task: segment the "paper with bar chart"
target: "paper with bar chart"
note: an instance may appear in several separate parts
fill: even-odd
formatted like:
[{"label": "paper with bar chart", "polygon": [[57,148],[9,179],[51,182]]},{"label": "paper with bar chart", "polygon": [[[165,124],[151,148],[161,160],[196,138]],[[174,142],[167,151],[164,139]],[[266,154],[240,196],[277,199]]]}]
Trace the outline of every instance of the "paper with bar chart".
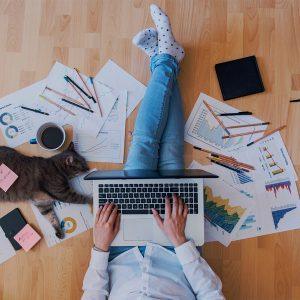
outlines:
[{"label": "paper with bar chart", "polygon": [[[193,145],[206,148],[214,151],[219,150],[224,154],[224,152],[230,152],[246,146],[246,144],[262,136],[262,133],[258,133],[229,139],[222,139],[223,136],[227,134],[204,104],[205,100],[216,114],[232,112],[240,112],[236,109],[205,94],[201,93],[193,109],[185,126],[185,141],[190,143]],[[251,124],[264,122],[250,115],[251,116],[234,116],[220,117],[225,126],[225,127]],[[251,127],[230,129],[230,134],[235,134],[266,129],[265,125],[261,126],[257,126]]]}]

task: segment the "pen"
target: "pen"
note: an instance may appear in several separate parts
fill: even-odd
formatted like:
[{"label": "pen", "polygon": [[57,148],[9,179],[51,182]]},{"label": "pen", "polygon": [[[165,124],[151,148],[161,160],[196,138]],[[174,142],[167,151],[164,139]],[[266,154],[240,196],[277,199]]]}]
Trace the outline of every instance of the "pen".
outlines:
[{"label": "pen", "polygon": [[220,116],[234,116],[238,115],[236,116],[241,115],[252,115],[252,112],[246,111],[240,111],[242,112],[230,113],[222,113],[217,115]]},{"label": "pen", "polygon": [[70,82],[78,88],[84,95],[90,99],[94,98],[91,96],[85,91],[73,80],[68,76],[66,75],[65,74],[64,79],[69,82]]},{"label": "pen", "polygon": [[72,105],[87,111],[93,113],[94,111],[83,106],[77,104],[71,101],[67,100],[63,98],[61,100]]},{"label": "pen", "polygon": [[49,115],[49,113],[45,112],[35,109],[30,108],[23,106],[21,106],[22,109],[30,111],[37,113],[39,113],[45,115]]},{"label": "pen", "polygon": [[300,102],[300,99],[294,99],[296,100],[292,100],[289,102]]}]

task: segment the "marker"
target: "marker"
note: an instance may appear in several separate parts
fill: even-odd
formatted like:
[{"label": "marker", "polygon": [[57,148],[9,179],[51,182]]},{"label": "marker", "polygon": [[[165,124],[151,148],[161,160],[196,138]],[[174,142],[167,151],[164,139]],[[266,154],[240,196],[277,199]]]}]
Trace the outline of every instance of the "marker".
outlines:
[{"label": "marker", "polygon": [[45,115],[49,115],[49,113],[41,111],[41,110],[34,109],[23,106],[21,106],[22,109],[30,111],[37,113],[39,113]]},{"label": "marker", "polygon": [[94,98],[91,96],[85,91],[73,80],[69,77],[70,76],[65,75],[64,78],[67,82],[70,82],[78,88],[84,95],[90,99]]},{"label": "marker", "polygon": [[240,111],[242,112],[230,113],[223,113],[217,115],[219,116],[231,116],[246,115],[252,115],[252,112],[246,111]]}]

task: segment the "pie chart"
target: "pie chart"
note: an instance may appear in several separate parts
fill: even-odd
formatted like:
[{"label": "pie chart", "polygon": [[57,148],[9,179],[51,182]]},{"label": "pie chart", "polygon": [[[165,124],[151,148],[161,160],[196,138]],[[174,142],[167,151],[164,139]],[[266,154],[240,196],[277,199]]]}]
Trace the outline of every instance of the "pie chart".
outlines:
[{"label": "pie chart", "polygon": [[13,117],[10,113],[4,112],[6,113],[2,113],[0,116],[0,123],[3,125],[8,125],[13,121]]},{"label": "pie chart", "polygon": [[8,126],[5,130],[5,134],[8,138],[12,139],[16,137],[18,134],[18,128],[16,126],[10,125],[12,126]]},{"label": "pie chart", "polygon": [[61,225],[61,227],[64,229],[65,233],[70,234],[74,232],[77,228],[77,223],[75,219],[71,217],[66,217],[62,220]]}]

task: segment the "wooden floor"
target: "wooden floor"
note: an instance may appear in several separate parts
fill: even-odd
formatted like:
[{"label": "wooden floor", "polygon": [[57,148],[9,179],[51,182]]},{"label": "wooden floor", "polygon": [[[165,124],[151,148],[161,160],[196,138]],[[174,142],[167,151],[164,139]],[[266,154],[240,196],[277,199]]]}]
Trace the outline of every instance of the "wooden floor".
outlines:
[{"label": "wooden floor", "polygon": [[[221,100],[220,92],[214,69],[215,63],[253,54],[257,56],[266,88],[266,92],[230,102],[235,107],[253,111],[259,118],[271,121],[274,128],[284,124],[289,125],[282,135],[298,172],[300,171],[300,142],[299,131],[300,104],[289,105],[289,99],[300,96],[300,0],[260,0],[255,1],[223,0],[156,1],[169,14],[175,36],[185,47],[186,55],[181,68],[180,83],[184,100],[185,116],[189,115],[198,96],[201,91]],[[76,67],[89,74],[95,75],[104,63],[111,58],[145,84],[149,78],[148,60],[131,42],[133,35],[141,29],[153,25],[149,13],[150,1],[130,0],[0,0],[0,97],[45,77],[55,60]],[[222,279],[224,293],[228,299],[300,299],[300,230],[232,243],[228,248],[215,243],[204,246],[204,256]],[[79,299],[81,295],[81,285],[89,260],[89,255],[92,244],[92,232],[87,232],[79,237],[69,240],[54,248],[47,248],[44,241],[28,253],[21,252],[9,261],[0,266],[0,299],[39,299]],[[28,204],[17,204],[30,224],[37,224]],[[25,145],[19,148],[23,153],[46,155],[35,146]],[[186,145],[186,166],[199,154],[193,151],[191,145]],[[16,205],[1,204],[0,216],[12,209]],[[127,132],[133,129],[135,113],[128,121]],[[96,164],[101,168],[121,168],[122,165]]]}]

